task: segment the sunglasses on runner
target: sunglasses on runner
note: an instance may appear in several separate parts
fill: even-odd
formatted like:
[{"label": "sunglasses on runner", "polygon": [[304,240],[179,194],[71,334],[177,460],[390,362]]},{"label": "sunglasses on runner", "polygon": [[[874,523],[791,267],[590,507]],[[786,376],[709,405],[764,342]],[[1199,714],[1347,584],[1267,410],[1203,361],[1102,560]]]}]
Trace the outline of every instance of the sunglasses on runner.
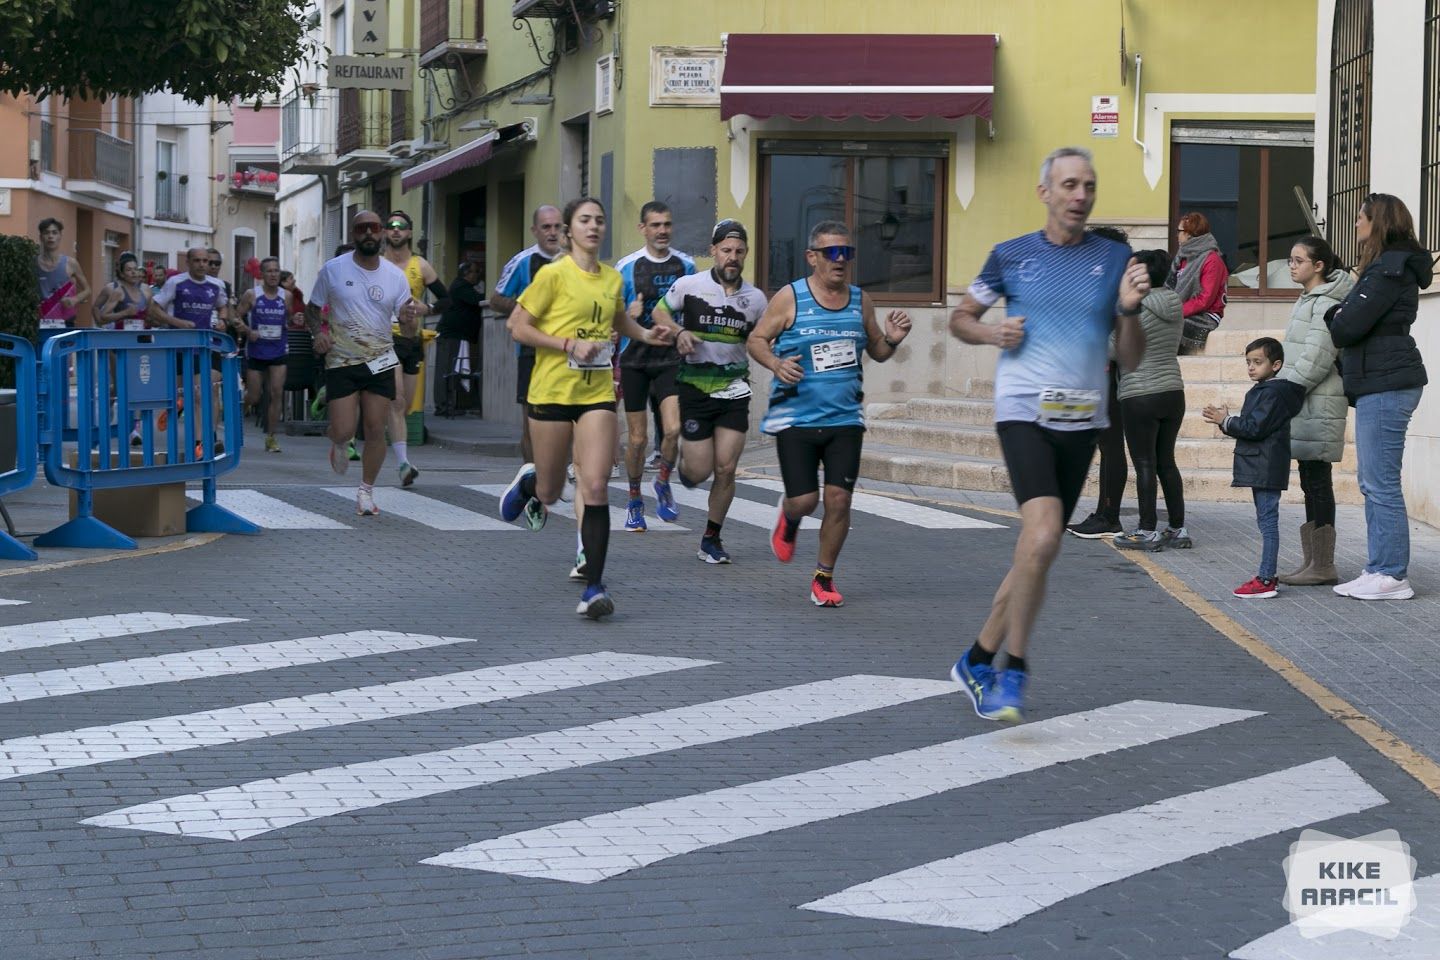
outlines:
[{"label": "sunglasses on runner", "polygon": [[825,247],[812,247],[808,250],[821,254],[826,259],[833,262],[845,262],[854,260],[856,253],[856,247],[852,245],[832,245]]},{"label": "sunglasses on runner", "polygon": [[389,229],[394,229],[407,230],[412,229],[411,224],[402,220],[392,220],[385,225]]},{"label": "sunglasses on runner", "polygon": [[382,225],[378,223],[371,223],[367,222],[354,225],[353,230],[355,234],[380,234],[383,230]]}]

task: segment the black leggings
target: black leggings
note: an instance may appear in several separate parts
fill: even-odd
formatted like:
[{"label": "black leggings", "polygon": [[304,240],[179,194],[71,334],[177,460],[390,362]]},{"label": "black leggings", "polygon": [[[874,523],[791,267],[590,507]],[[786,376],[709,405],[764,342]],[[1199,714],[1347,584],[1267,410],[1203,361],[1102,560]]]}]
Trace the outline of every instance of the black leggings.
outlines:
[{"label": "black leggings", "polygon": [[1183,389],[1128,398],[1121,401],[1125,436],[1135,473],[1141,530],[1157,530],[1157,478],[1164,495],[1170,528],[1184,527],[1183,481],[1175,461],[1175,446],[1185,412],[1185,402]]},{"label": "black leggings", "polygon": [[1096,513],[1114,523],[1119,524],[1120,509],[1128,474],[1128,469],[1125,452],[1125,433],[1120,405],[1117,394],[1118,380],[1118,366],[1113,360],[1109,365],[1109,397],[1108,402],[1109,426],[1100,432],[1098,445],[1100,456],[1099,479],[1099,495]]},{"label": "black leggings", "polygon": [[1335,522],[1336,508],[1332,475],[1332,463],[1324,461],[1298,460],[1300,484],[1303,492],[1306,520],[1318,526],[1333,526]]}]

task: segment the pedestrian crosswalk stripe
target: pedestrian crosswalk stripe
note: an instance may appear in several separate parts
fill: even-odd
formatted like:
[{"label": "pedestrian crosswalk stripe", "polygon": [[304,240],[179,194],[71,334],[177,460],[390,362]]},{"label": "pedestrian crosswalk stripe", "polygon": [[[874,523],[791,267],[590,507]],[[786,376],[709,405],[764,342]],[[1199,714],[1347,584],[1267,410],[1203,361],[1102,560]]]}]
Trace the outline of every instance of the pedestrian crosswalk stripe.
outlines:
[{"label": "pedestrian crosswalk stripe", "polygon": [[[444,531],[519,531],[521,527],[438,500],[392,487],[375,487],[373,491],[374,500],[382,515],[391,514],[411,520],[433,529]],[[330,492],[353,503],[356,495],[355,488],[325,488]]]},{"label": "pedestrian crosswalk stripe", "polygon": [[959,740],[764,781],[647,804],[474,843],[425,860],[429,864],[581,883],[597,882],[655,862],[721,844],[916,799],[959,788],[1184,735],[1261,715],[1257,712],[1170,703],[1133,701]]},{"label": "pedestrian crosswalk stripe", "polygon": [[66,695],[262,671],[294,666],[324,663],[370,655],[413,650],[458,643],[474,643],[472,639],[377,631],[360,631],[281,641],[206,649],[76,667],[0,676],[0,703],[22,702]]},{"label": "pedestrian crosswalk stripe", "polygon": [[1358,930],[1337,930],[1319,937],[1303,935],[1299,926],[1293,923],[1251,942],[1229,954],[1230,960],[1391,960],[1435,960],[1440,939],[1440,873],[1414,880],[1415,910],[1406,924],[1393,939]]},{"label": "pedestrian crosswalk stripe", "polygon": [[[763,504],[736,496],[727,514],[726,520],[759,527],[768,531],[774,526],[777,516],[777,507],[773,504]],[[673,496],[677,504],[700,511],[702,518],[708,511],[709,491],[701,489],[687,490],[675,480],[671,486]],[[821,523],[815,517],[806,517],[802,522],[802,529],[817,529]],[[616,482],[612,488],[628,491],[628,486]],[[647,497],[652,503],[654,498]],[[653,517],[653,506],[650,513]]]},{"label": "pedestrian crosswalk stripe", "polygon": [[398,682],[241,705],[221,709],[99,726],[0,741],[0,780],[180,751],[382,719],[414,715],[710,665],[711,661],[604,652],[500,666]]},{"label": "pedestrian crosswalk stripe", "polygon": [[243,622],[243,619],[151,612],[135,613],[44,621],[0,627],[0,652],[46,647],[78,642],[216,625]]},{"label": "pedestrian crosswalk stripe", "polygon": [[[298,529],[341,530],[352,529],[345,524],[331,518],[299,508],[274,497],[249,489],[227,489],[217,490],[217,503],[265,529]],[[200,500],[199,494],[190,494],[190,499]]]},{"label": "pedestrian crosswalk stripe", "polygon": [[953,693],[950,682],[868,675],[854,675],[487,743],[309,771],[133,806],[85,820],[91,825],[233,840],[246,839],[288,826],[393,803],[546,773],[743,738]]},{"label": "pedestrian crosswalk stripe", "polygon": [[29,601],[9,599],[0,599],[0,606],[12,606],[25,605],[29,603]]},{"label": "pedestrian crosswalk stripe", "polygon": [[[852,494],[851,506],[854,510],[928,529],[1004,529],[1003,525],[978,519],[958,513],[950,512],[887,497],[857,491]],[[747,479],[742,484],[776,492],[784,492],[783,483],[775,480]]]},{"label": "pedestrian crosswalk stripe", "polygon": [[1025,836],[884,876],[802,905],[805,910],[987,932],[997,930],[1054,904],[1128,877],[1226,847],[1375,807],[1388,802],[1347,765],[1334,757]]},{"label": "pedestrian crosswalk stripe", "polygon": [[[465,485],[466,489],[499,498],[507,488],[507,484],[475,484]],[[547,508],[551,514],[571,520],[575,519],[574,503],[563,501],[558,501]],[[617,532],[625,532],[625,515],[623,509],[617,509],[615,504],[611,504],[611,530]],[[670,532],[687,532],[688,528],[680,525],[655,522],[648,525],[649,531]]]}]

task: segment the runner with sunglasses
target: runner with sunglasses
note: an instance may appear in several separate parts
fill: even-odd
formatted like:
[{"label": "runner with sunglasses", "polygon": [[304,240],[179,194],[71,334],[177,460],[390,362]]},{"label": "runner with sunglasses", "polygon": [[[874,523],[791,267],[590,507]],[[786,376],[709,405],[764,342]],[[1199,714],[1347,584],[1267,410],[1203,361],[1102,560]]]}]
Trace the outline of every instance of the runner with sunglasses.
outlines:
[{"label": "runner with sunglasses", "polygon": [[750,356],[775,374],[762,431],[775,435],[784,488],[771,541],[772,552],[784,564],[793,560],[801,520],[812,513],[820,501],[818,470],[824,464],[824,514],[820,532],[818,557],[810,596],[815,606],[838,607],[845,601],[833,583],[834,568],[848,532],[852,493],[859,470],[864,427],[862,354],[880,363],[891,358],[911,330],[911,320],[903,310],[890,310],[882,328],[870,297],[849,281],[850,265],[857,255],[849,227],[833,219],[815,225],[810,234],[806,257],[813,273],[778,290],[747,342]]},{"label": "runner with sunglasses", "polygon": [[710,564],[727,564],[732,561],[719,536],[735,494],[735,476],[748,428],[751,392],[746,341],[765,309],[766,297],[742,278],[749,243],[746,229],[738,220],[719,221],[712,232],[713,269],[703,274],[694,274],[678,279],[654,308],[654,324],[672,327],[680,362],[676,375],[684,454],[678,472],[685,488],[693,488],[713,475],[714,481],[709,492],[707,524],[696,557]]},{"label": "runner with sunglasses", "polygon": [[517,342],[535,348],[536,358],[527,396],[535,462],[523,465],[500,499],[500,516],[509,523],[523,516],[530,530],[541,530],[547,519],[546,506],[558,500],[565,484],[565,468],[573,453],[577,470],[576,501],[580,518],[586,585],[576,612],[593,620],[612,613],[615,607],[603,583],[610,528],[608,485],[617,434],[615,387],[612,372],[614,332],[651,345],[664,345],[672,339],[669,328],[641,328],[625,311],[620,273],[598,260],[606,226],[605,207],[595,198],[584,197],[568,202],[561,219],[570,242],[569,253],[542,267],[520,297],[506,324]]},{"label": "runner with sunglasses", "polygon": [[[401,333],[394,335],[395,350],[400,363],[396,370],[396,396],[392,402],[388,420],[389,436],[398,464],[399,478],[403,487],[411,486],[420,473],[408,460],[408,426],[406,418],[414,397],[424,353],[423,343],[418,324],[412,329],[402,323]],[[431,292],[437,304],[448,297],[448,291],[440,281],[437,273],[427,259],[412,252],[413,220],[403,209],[389,212],[384,223],[385,233],[384,258],[404,272],[414,303],[425,310],[419,316],[438,312],[438,306],[425,307],[424,296],[427,289]]]},{"label": "runner with sunglasses", "polygon": [[[392,318],[399,317],[402,326],[413,326],[427,309],[413,300],[404,273],[381,256],[383,226],[377,213],[361,210],[352,220],[353,251],[336,256],[322,267],[306,307],[306,322],[314,340],[315,351],[325,353],[331,469],[343,475],[350,465],[346,447],[355,434],[357,421],[363,419],[365,439],[362,457],[362,481],[357,491],[356,512],[363,517],[380,513],[373,500],[373,486],[386,456],[384,431],[396,390],[395,369],[401,364],[393,345]],[[323,311],[328,306],[328,329]]]}]

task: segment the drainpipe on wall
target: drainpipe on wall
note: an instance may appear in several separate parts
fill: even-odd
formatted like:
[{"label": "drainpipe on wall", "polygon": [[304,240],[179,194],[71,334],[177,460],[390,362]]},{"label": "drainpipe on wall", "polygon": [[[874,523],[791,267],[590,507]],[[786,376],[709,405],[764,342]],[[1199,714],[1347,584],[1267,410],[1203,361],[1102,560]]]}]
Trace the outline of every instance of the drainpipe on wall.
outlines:
[{"label": "drainpipe on wall", "polygon": [[1132,140],[1142,148],[1143,154],[1148,156],[1148,145],[1138,137],[1142,99],[1141,86],[1141,73],[1144,60],[1140,54],[1135,54],[1135,79],[1136,83],[1135,90],[1135,101],[1132,132]]},{"label": "drainpipe on wall", "polygon": [[143,96],[134,99],[132,167],[133,165],[133,179],[132,202],[133,208],[132,251],[136,256],[139,263],[144,264],[143,221],[143,199],[142,159],[144,147],[143,136]]}]

